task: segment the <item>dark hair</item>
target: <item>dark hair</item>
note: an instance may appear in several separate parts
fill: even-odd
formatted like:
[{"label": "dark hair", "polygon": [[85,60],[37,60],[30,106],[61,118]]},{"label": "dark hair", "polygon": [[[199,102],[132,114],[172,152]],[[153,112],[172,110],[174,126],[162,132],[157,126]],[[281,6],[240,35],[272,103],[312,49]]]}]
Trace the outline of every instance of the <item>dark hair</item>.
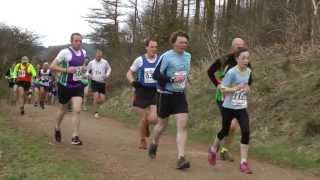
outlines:
[{"label": "dark hair", "polygon": [[173,44],[175,43],[178,37],[185,37],[188,41],[189,39],[189,37],[187,33],[183,31],[179,30],[180,31],[173,32],[170,37],[170,43]]},{"label": "dark hair", "polygon": [[249,50],[247,48],[241,47],[239,48],[238,49],[235,54],[236,59],[237,58],[244,52],[249,52]]},{"label": "dark hair", "polygon": [[158,41],[154,38],[149,38],[145,40],[145,47],[148,47],[150,43],[150,42],[154,41],[152,42],[156,42]]},{"label": "dark hair", "polygon": [[70,39],[72,42],[74,37],[74,36],[78,36],[82,37],[83,36],[79,33],[72,33]]}]

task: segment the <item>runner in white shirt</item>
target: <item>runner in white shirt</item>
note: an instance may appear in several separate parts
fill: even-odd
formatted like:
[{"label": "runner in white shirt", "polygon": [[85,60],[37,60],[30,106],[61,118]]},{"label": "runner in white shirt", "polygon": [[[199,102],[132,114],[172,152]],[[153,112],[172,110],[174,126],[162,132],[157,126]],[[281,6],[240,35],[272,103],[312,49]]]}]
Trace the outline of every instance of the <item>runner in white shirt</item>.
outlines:
[{"label": "runner in white shirt", "polygon": [[95,110],[95,115],[94,113],[95,118],[99,118],[98,109],[98,105],[103,103],[105,101],[106,85],[106,79],[110,76],[111,72],[111,67],[107,60],[106,60],[102,58],[103,54],[101,50],[97,50],[96,53],[96,58],[89,63],[87,67],[87,71],[88,75],[91,80],[91,90],[93,93],[94,98],[93,103]]}]

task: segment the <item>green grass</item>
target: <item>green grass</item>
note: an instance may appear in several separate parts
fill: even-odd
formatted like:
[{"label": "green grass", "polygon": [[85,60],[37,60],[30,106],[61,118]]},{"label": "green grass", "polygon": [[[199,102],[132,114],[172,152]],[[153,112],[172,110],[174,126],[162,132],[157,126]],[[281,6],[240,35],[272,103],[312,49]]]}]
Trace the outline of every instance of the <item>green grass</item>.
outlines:
[{"label": "green grass", "polygon": [[0,113],[0,179],[15,180],[45,180],[49,179],[68,180],[85,180],[94,179],[88,171],[90,165],[89,162],[55,151],[55,147],[49,147],[45,138],[33,137],[27,136],[21,132],[10,127],[7,122],[8,118],[4,113]]}]

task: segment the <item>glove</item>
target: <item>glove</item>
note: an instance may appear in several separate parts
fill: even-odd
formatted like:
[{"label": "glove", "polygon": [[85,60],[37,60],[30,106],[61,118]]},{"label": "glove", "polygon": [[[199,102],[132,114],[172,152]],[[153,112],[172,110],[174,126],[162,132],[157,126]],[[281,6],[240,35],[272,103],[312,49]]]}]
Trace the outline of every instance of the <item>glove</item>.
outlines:
[{"label": "glove", "polygon": [[136,89],[138,89],[142,87],[142,86],[138,81],[134,81],[130,84]]}]

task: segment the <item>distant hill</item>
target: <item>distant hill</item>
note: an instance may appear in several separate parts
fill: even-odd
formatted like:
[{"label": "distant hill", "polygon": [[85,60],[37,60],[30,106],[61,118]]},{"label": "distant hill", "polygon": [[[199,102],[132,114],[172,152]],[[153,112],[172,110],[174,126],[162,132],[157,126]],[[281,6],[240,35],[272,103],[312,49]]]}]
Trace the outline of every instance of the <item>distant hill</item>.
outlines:
[{"label": "distant hill", "polygon": [[[69,46],[70,45],[59,45],[57,46],[50,46],[46,48],[47,47],[39,46],[35,47],[35,50],[36,54],[35,58],[40,60],[41,61],[52,61],[53,59],[61,49],[63,49]],[[87,55],[90,59],[94,58],[95,49],[95,45],[93,44],[85,44],[87,43],[83,44],[83,49],[85,49],[87,53]]]}]

